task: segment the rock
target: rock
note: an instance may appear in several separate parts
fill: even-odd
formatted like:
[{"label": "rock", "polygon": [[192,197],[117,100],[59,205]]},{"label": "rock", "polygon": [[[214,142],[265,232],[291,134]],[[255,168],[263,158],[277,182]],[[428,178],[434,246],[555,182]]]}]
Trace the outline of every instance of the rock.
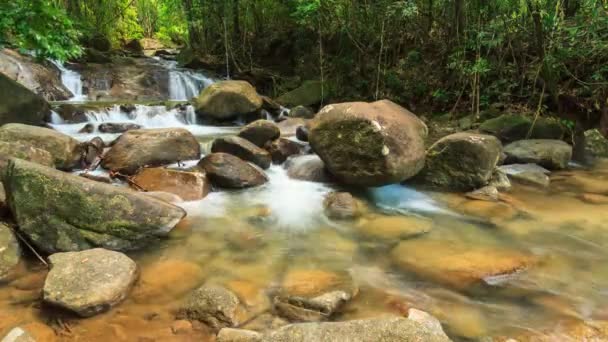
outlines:
[{"label": "rock", "polygon": [[315,114],[312,110],[304,106],[299,105],[295,107],[290,110],[289,115],[290,117],[295,118],[311,119],[314,118]]},{"label": "rock", "polygon": [[538,187],[544,188],[548,187],[550,183],[549,175],[550,171],[543,168],[535,164],[512,164],[508,165],[499,166],[499,170],[506,174],[515,181],[527,185],[540,186]]},{"label": "rock", "polygon": [[158,199],[165,202],[174,204],[183,202],[183,199],[177,195],[171,193],[156,191],[152,191],[154,192],[144,192],[143,194],[150,197]]},{"label": "rock", "polygon": [[603,205],[608,204],[608,196],[604,195],[589,193],[584,193],[579,196],[580,199],[584,202],[590,204]]},{"label": "rock", "polygon": [[507,156],[505,163],[509,164],[522,163],[534,163],[549,169],[557,170],[566,168],[572,156],[572,146],[561,140],[537,139],[524,140],[516,141],[505,146],[504,152]]},{"label": "rock", "polygon": [[262,342],[262,335],[255,331],[248,330],[242,329],[224,328],[219,331],[215,342]]},{"label": "rock", "polygon": [[[534,123],[534,118],[526,116],[505,114],[493,119],[488,120],[482,123],[479,127],[479,131],[485,133],[494,135],[502,141],[507,143],[518,140],[527,139],[561,139],[565,133],[564,129],[557,120],[553,120],[540,117]],[[529,132],[530,136],[528,137]]]},{"label": "rock", "polygon": [[21,251],[17,239],[9,227],[3,223],[0,223],[0,283],[8,280],[12,272],[21,260]]},{"label": "rock", "polygon": [[434,223],[430,220],[411,216],[379,216],[371,219],[364,219],[354,227],[355,231],[366,241],[397,243],[402,240],[420,236],[430,232]]},{"label": "rock", "polygon": [[12,159],[7,167],[4,179],[4,184],[10,209],[21,231],[39,250],[49,253],[64,251],[74,251],[100,247],[116,250],[131,250],[147,245],[168,233],[186,214],[183,209],[123,188],[97,182],[18,159]]},{"label": "rock", "polygon": [[301,126],[305,126],[309,120],[307,120],[299,118],[289,118],[287,119],[282,121],[277,124],[280,130],[281,134],[281,136],[286,137],[295,136],[296,134],[297,128]]},{"label": "rock", "polygon": [[238,189],[258,186],[267,182],[268,180],[265,174],[260,170],[239,158],[227,153],[213,153],[206,156],[199,162],[198,166],[205,171],[212,184],[219,187],[228,188],[233,188]]},{"label": "rock", "polygon": [[347,302],[351,299],[351,295],[343,291],[331,291],[315,297],[310,298],[291,296],[283,297],[279,296],[274,298],[273,308],[279,315],[291,321],[302,322],[314,322],[326,320],[343,306]]},{"label": "rock", "polygon": [[608,158],[608,140],[602,135],[598,129],[593,129],[585,132],[585,152],[588,154],[597,158]]},{"label": "rock", "polygon": [[133,39],[126,44],[125,44],[124,48],[129,52],[135,55],[136,56],[143,56],[144,54],[144,48],[140,40],[136,39]]},{"label": "rock", "polygon": [[280,131],[277,125],[271,121],[267,120],[258,120],[249,124],[240,130],[238,136],[247,140],[251,142],[259,147],[264,147],[267,143],[272,141],[278,139],[280,135]]},{"label": "rock", "polygon": [[419,276],[461,290],[467,289],[475,285],[486,284],[494,278],[510,275],[524,270],[533,264],[533,257],[513,250],[502,250],[495,247],[476,247],[468,245],[451,243],[438,240],[414,239],[400,242],[391,252],[391,257],[396,266],[407,272],[414,272]]},{"label": "rock", "polygon": [[32,125],[42,125],[51,112],[50,106],[43,97],[34,93],[22,85],[0,72],[0,125],[11,123],[18,123]]},{"label": "rock", "polygon": [[146,191],[171,193],[177,195],[182,199],[186,201],[190,201],[199,200],[205,197],[210,191],[210,185],[204,174],[196,172],[191,172],[161,168],[144,168],[132,178],[133,182]]},{"label": "rock", "polygon": [[55,253],[49,257],[51,268],[46,279],[43,290],[43,299],[46,303],[69,310],[83,317],[89,317],[108,310],[122,301],[127,295],[137,278],[137,266],[134,261],[122,253],[97,248],[80,252]]},{"label": "rock", "polygon": [[499,140],[493,136],[466,132],[449,135],[439,140],[429,148],[425,168],[415,180],[419,182],[434,188],[457,191],[468,191],[482,187],[488,184],[501,157],[502,146]]},{"label": "rock", "polygon": [[295,134],[297,139],[304,142],[308,142],[308,137],[309,133],[308,129],[304,126],[298,126],[296,129],[296,134]]},{"label": "rock", "polygon": [[376,341],[389,342],[413,342],[417,341],[432,342],[446,342],[451,340],[444,335],[438,334],[434,329],[425,324],[422,324],[415,321],[400,317],[384,317],[378,318],[340,322],[304,323],[287,325],[273,332],[263,335],[263,341],[268,342],[299,342],[322,341],[337,341],[360,342]]},{"label": "rock", "polygon": [[305,155],[303,156],[299,156],[288,159],[285,165],[289,177],[295,179],[314,182],[323,182],[321,183],[331,182],[331,177],[327,171],[323,162],[317,155]]},{"label": "rock", "polygon": [[323,84],[319,81],[304,81],[299,87],[284,94],[275,100],[286,107],[307,106],[311,106],[319,104],[323,100],[323,96],[327,97],[327,88],[324,95],[323,93]]},{"label": "rock", "polygon": [[95,125],[91,123],[87,123],[86,125],[81,128],[78,132],[78,133],[83,134],[90,134],[94,132],[95,130]]},{"label": "rock", "polygon": [[95,175],[88,173],[84,172],[86,173],[80,173],[79,176],[87,179],[91,180],[108,184],[112,184],[112,180],[110,177]]},{"label": "rock", "polygon": [[85,48],[83,55],[79,58],[79,62],[84,63],[107,64],[113,63],[112,57],[108,53],[92,48]]},{"label": "rock", "polygon": [[65,122],[72,123],[84,123],[88,121],[86,114],[85,115],[86,110],[78,106],[68,103],[63,103],[53,108],[55,111]]},{"label": "rock", "polygon": [[79,142],[71,137],[51,129],[20,124],[6,124],[0,128],[0,141],[11,142],[19,142],[20,144],[48,151],[53,159],[56,167],[62,170],[69,170],[77,166],[80,160],[80,153]]},{"label": "rock", "polygon": [[29,161],[53,168],[55,165],[52,155],[47,151],[34,147],[30,144],[24,144],[20,142],[0,141],[0,166],[12,157]]},{"label": "rock", "polygon": [[408,309],[408,319],[416,322],[428,328],[432,332],[439,338],[445,339],[447,341],[449,339],[443,330],[442,326],[438,319],[426,312],[412,308]]},{"label": "rock", "polygon": [[223,328],[236,326],[237,322],[237,309],[239,305],[239,301],[236,295],[222,287],[213,285],[205,285],[192,292],[185,303],[179,310],[178,317],[204,322],[217,332]]},{"label": "rock", "polygon": [[332,219],[353,219],[359,217],[361,214],[358,201],[348,192],[332,192],[327,194],[324,200],[324,210],[326,216]]},{"label": "rock", "polygon": [[100,162],[104,151],[105,145],[104,141],[99,137],[95,137],[89,141],[82,144],[81,148],[83,151],[84,155],[81,161],[84,165],[84,166],[88,167],[97,162]]},{"label": "rock", "polygon": [[103,133],[123,133],[130,130],[135,130],[143,128],[141,127],[143,126],[137,124],[131,123],[103,123],[98,126],[98,130]]},{"label": "rock", "polygon": [[171,326],[171,331],[176,335],[184,335],[190,333],[193,329],[192,323],[188,321],[184,320],[176,320]]},{"label": "rock", "polygon": [[38,342],[29,332],[20,327],[16,327],[11,330],[8,333],[1,341],[2,342]]},{"label": "rock", "polygon": [[179,128],[166,128],[164,129],[150,129],[132,130],[125,133],[116,141],[112,147],[106,154],[102,162],[102,166],[107,169],[130,175],[134,174],[141,168],[147,166],[152,167],[170,164],[182,161],[198,159],[201,152],[199,143],[193,135],[185,129]]},{"label": "rock", "polygon": [[266,143],[265,149],[270,153],[273,164],[281,164],[285,162],[289,157],[302,153],[304,147],[300,144],[294,141],[284,138],[279,138],[279,139]]},{"label": "rock", "polygon": [[423,122],[407,110],[387,100],[383,100],[371,103],[358,102],[335,104],[324,107],[310,124],[309,140],[312,148],[324,162],[329,172],[345,184],[368,186],[379,186],[403,181],[417,174],[424,166],[425,153],[424,140],[427,130]]},{"label": "rock", "polygon": [[352,279],[346,274],[317,269],[295,268],[288,271],[285,275],[281,284],[281,289],[280,294],[284,296],[313,298],[332,291],[343,291],[352,294],[357,293],[353,288]]},{"label": "rock", "polygon": [[203,115],[209,116],[215,119],[223,120],[233,118],[239,115],[249,114],[257,111],[261,108],[263,103],[262,99],[257,93],[254,87],[250,84],[244,81],[219,81],[205,88],[198,97],[195,102],[195,107],[197,112]]},{"label": "rock", "polygon": [[237,136],[230,136],[226,137],[221,137],[214,140],[212,144],[211,151],[213,153],[225,153],[230,154],[255,164],[263,169],[269,168],[272,160],[270,155],[267,151],[244,139]]},{"label": "rock", "polygon": [[499,193],[498,189],[494,186],[489,185],[467,193],[466,192],[465,196],[470,199],[487,201],[499,201]]},{"label": "rock", "polygon": [[497,190],[502,191],[506,191],[510,190],[512,186],[510,181],[508,177],[504,172],[499,170],[500,169],[496,169],[493,173],[492,177],[489,183],[489,186],[494,186]]}]

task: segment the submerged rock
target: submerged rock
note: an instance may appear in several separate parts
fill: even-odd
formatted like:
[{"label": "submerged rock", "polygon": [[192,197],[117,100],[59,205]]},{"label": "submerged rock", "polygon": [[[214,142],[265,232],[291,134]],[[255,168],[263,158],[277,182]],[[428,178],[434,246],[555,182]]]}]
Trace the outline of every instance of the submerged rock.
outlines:
[{"label": "submerged rock", "polygon": [[294,141],[284,138],[279,138],[279,139],[269,142],[265,145],[265,149],[271,154],[272,162],[275,164],[281,164],[285,162],[289,157],[302,153],[304,147],[300,144]]},{"label": "submerged rock", "polygon": [[31,125],[42,125],[49,114],[50,116],[50,107],[44,98],[36,94],[17,82],[11,79],[0,71],[0,125],[11,123],[19,123]]},{"label": "submerged rock", "polygon": [[98,126],[98,130],[103,133],[123,133],[130,130],[135,130],[143,128],[141,127],[143,126],[137,124],[131,123],[103,123]]},{"label": "submerged rock", "polygon": [[398,317],[385,317],[379,318],[341,322],[305,323],[287,325],[273,332],[268,333],[263,336],[263,341],[272,342],[300,342],[323,341],[338,341],[361,342],[375,341],[390,342],[415,342],[419,341],[430,342],[442,342],[451,341],[448,337],[435,331],[435,327],[431,328],[426,324],[422,324],[410,319]]},{"label": "submerged rock", "polygon": [[466,197],[471,199],[487,201],[499,201],[499,193],[498,189],[494,186],[489,185],[479,189],[469,192],[465,194]]},{"label": "submerged rock", "polygon": [[205,171],[208,177],[214,186],[226,188],[234,188],[238,189],[258,186],[268,182],[266,175],[262,171],[239,158],[230,154],[224,153],[213,153],[206,156],[199,162],[198,166]]},{"label": "submerged rock", "polygon": [[275,297],[273,305],[274,310],[281,316],[291,321],[302,322],[315,322],[327,320],[352,298],[351,294],[341,291],[331,291],[315,297],[311,298],[292,296],[283,297],[281,296]]},{"label": "submerged rock", "polygon": [[132,130],[122,134],[106,154],[102,162],[102,166],[109,170],[118,171],[130,175],[134,174],[141,168],[147,166],[152,167],[165,165],[188,160],[198,159],[201,153],[200,145],[194,136],[190,132],[185,129],[179,128],[166,128],[164,129],[150,129]]},{"label": "submerged rock", "polygon": [[41,250],[48,253],[83,250],[95,247],[101,247],[117,250],[129,250],[141,247],[168,233],[186,214],[183,209],[129,190],[94,181],[21,160],[14,159],[9,162],[4,180],[9,207],[21,231]]},{"label": "submerged rock", "polygon": [[324,200],[324,208],[326,216],[332,219],[352,219],[356,218],[361,215],[358,201],[348,192],[332,192],[327,194]]},{"label": "submerged rock", "polygon": [[258,120],[249,124],[240,130],[238,136],[247,140],[259,147],[264,147],[267,143],[279,138],[281,133],[279,128],[274,122],[267,120]]},{"label": "submerged rock", "polygon": [[0,223],[0,284],[8,279],[9,279],[11,272],[18,264],[21,258],[21,253],[18,241],[9,227],[3,223]]},{"label": "submerged rock", "polygon": [[512,164],[500,166],[499,168],[497,168],[515,181],[525,185],[529,185],[538,186],[544,188],[548,187],[550,183],[550,179],[549,177],[550,171],[545,169],[542,167],[535,164]]},{"label": "submerged rock", "polygon": [[364,219],[354,227],[356,232],[366,241],[388,242],[397,243],[401,240],[412,238],[428,233],[432,230],[433,224],[432,220],[415,217],[401,216],[379,216],[371,219]]},{"label": "submerged rock", "polygon": [[331,177],[327,171],[324,162],[316,155],[304,155],[302,156],[298,156],[288,159],[285,165],[289,177],[295,179],[314,182],[326,183],[331,181]]},{"label": "submerged rock", "polygon": [[10,142],[0,141],[0,165],[3,160],[7,160],[11,158],[16,158],[26,160],[46,166],[51,167],[55,166],[54,160],[52,156],[48,151],[37,148],[29,144],[23,144],[19,142]]},{"label": "submerged rock", "polygon": [[52,254],[49,258],[51,269],[46,279],[43,290],[43,299],[46,303],[69,310],[83,317],[89,317],[108,310],[122,301],[127,295],[137,278],[137,267],[134,261],[121,253],[98,248],[79,252],[72,252]]},{"label": "submerged rock", "polygon": [[309,140],[312,148],[324,162],[329,172],[345,184],[369,186],[379,186],[403,181],[415,175],[423,168],[425,156],[424,139],[427,133],[427,128],[421,120],[409,111],[387,100],[370,103],[358,102],[334,104],[324,107],[310,124]]},{"label": "submerged rock", "polygon": [[440,240],[414,239],[400,242],[391,252],[392,261],[404,271],[415,273],[419,276],[458,289],[465,290],[475,285],[486,284],[489,279],[508,275],[522,271],[533,264],[534,259],[530,256],[514,250],[505,250],[494,247],[477,247],[460,244],[449,243]]},{"label": "submerged rock", "polygon": [[263,103],[262,99],[252,85],[244,81],[219,81],[205,88],[198,97],[195,102],[195,107],[197,112],[219,120],[230,119],[240,115],[252,113],[257,111],[262,108]]},{"label": "submerged rock", "polygon": [[215,342],[262,342],[262,334],[255,331],[242,329],[224,328],[219,331]]},{"label": "submerged rock", "polygon": [[212,144],[211,151],[213,153],[225,153],[230,154],[257,165],[263,169],[269,168],[272,160],[269,152],[259,147],[247,140],[236,136],[231,136],[227,137],[223,137],[215,139]]},{"label": "submerged rock", "polygon": [[528,140],[522,140],[506,145],[504,151],[507,156],[505,163],[509,164],[520,163],[534,163],[549,169],[557,170],[566,168],[572,156],[572,146],[561,140],[539,139],[532,139]]},{"label": "submerged rock", "polygon": [[546,119],[541,117],[534,121],[534,118],[526,116],[506,114],[486,121],[479,126],[479,130],[484,133],[492,134],[504,142],[510,142],[525,139],[560,139],[565,133],[564,129],[557,120]]},{"label": "submerged rock", "polygon": [[[16,142],[26,146],[44,150],[50,153],[57,168],[64,170],[69,170],[77,166],[80,160],[80,153],[79,142],[71,137],[51,129],[20,124],[6,124],[0,128],[0,141],[12,143]],[[39,162],[43,159],[37,158],[31,161]]]},{"label": "submerged rock", "polygon": [[495,136],[464,132],[449,135],[439,140],[429,148],[425,167],[415,180],[427,185],[441,189],[460,191],[468,191],[482,187],[488,184],[501,157],[502,151],[502,144]]},{"label": "submerged rock", "polygon": [[174,194],[186,201],[190,201],[199,200],[205,197],[210,191],[210,186],[209,182],[204,174],[199,172],[191,172],[162,168],[144,168],[132,178],[132,181],[144,190],[150,192],[164,192]]},{"label": "submerged rock", "polygon": [[230,291],[222,287],[213,285],[204,285],[196,290],[187,298],[185,303],[179,310],[178,317],[193,320],[197,320],[205,323],[216,331],[229,327],[234,327],[237,323],[237,309],[239,305],[239,301],[236,295]]}]

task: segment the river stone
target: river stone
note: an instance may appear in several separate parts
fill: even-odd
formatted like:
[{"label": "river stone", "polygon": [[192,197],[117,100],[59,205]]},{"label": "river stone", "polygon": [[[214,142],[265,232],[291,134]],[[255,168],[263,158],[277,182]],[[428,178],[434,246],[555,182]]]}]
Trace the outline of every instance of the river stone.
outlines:
[{"label": "river stone", "polygon": [[433,222],[430,220],[416,217],[400,216],[380,216],[370,219],[364,219],[354,227],[356,232],[360,235],[367,241],[392,242],[396,243],[401,240],[416,237],[428,233],[432,230]]},{"label": "river stone", "polygon": [[295,136],[298,127],[302,126],[306,126],[310,120],[299,118],[289,118],[282,121],[277,124],[281,132],[281,136],[286,137]]},{"label": "river stone", "polygon": [[488,184],[501,157],[502,151],[502,143],[495,137],[490,135],[462,132],[449,135],[439,140],[429,148],[425,168],[415,180],[434,188],[457,191],[470,191],[484,186]]},{"label": "river stone", "polygon": [[289,158],[285,164],[285,167],[290,178],[307,181],[326,183],[331,181],[331,177],[327,171],[324,162],[316,155],[303,155]]},{"label": "river stone", "polygon": [[193,291],[179,310],[177,317],[204,322],[217,332],[223,328],[236,326],[237,322],[237,309],[239,305],[239,301],[236,295],[230,291],[222,287],[214,285],[204,285]]},{"label": "river stone", "polygon": [[549,177],[550,171],[542,167],[535,164],[510,164],[501,166],[497,169],[499,170],[515,181],[527,185],[540,186],[538,187],[544,188],[548,187],[550,183],[550,179]]},{"label": "river stone", "polygon": [[102,247],[115,250],[130,250],[145,246],[159,237],[167,234],[186,214],[183,209],[127,189],[86,179],[76,175],[62,172],[36,164],[13,158],[7,167],[4,182],[9,207],[22,233],[26,235],[39,250],[49,253],[83,250],[98,247]]},{"label": "river stone", "polygon": [[205,197],[210,191],[210,186],[209,182],[204,174],[199,172],[191,172],[162,168],[144,168],[133,177],[132,181],[144,190],[150,192],[164,192],[174,194],[186,201],[190,201],[199,200]]},{"label": "river stone", "polygon": [[0,125],[11,123],[19,123],[31,125],[40,125],[44,123],[46,117],[51,114],[50,106],[43,97],[34,93],[22,85],[6,76],[6,75],[0,72]]},{"label": "river stone", "polygon": [[237,136],[231,136],[227,137],[221,137],[214,140],[211,147],[211,153],[227,153],[235,156],[247,161],[251,162],[264,169],[269,168],[272,160],[269,152],[259,147],[247,140]]},{"label": "river stone", "polygon": [[332,219],[353,219],[359,217],[361,214],[360,206],[357,200],[348,192],[331,192],[326,195],[323,203],[326,216]]},{"label": "river stone", "polygon": [[[311,81],[304,81],[299,87],[284,94],[275,100],[286,107],[305,106],[312,106],[321,103],[323,96],[323,84],[319,81],[309,80]],[[327,89],[325,89],[325,97],[327,97]]]},{"label": "river stone", "polygon": [[440,338],[449,339],[445,333],[439,320],[428,313],[423,311],[412,308],[408,309],[408,319],[415,322],[419,323],[424,326],[428,327],[431,332],[432,332]]},{"label": "river stone", "polygon": [[299,154],[304,150],[304,147],[300,144],[296,142],[289,139],[283,138],[279,138],[279,139],[269,142],[265,145],[265,149],[270,153],[272,160],[273,164],[282,164],[291,156]]},{"label": "river stone", "polygon": [[424,166],[425,153],[424,140],[428,130],[423,122],[409,111],[388,100],[383,100],[371,103],[357,102],[334,104],[324,107],[310,123],[309,141],[313,150],[320,156],[329,172],[345,184],[367,186],[380,186],[403,181],[417,174]]},{"label": "river stone", "polygon": [[222,328],[219,332],[216,338],[216,342],[262,342],[262,335],[255,331],[242,329],[226,328]]},{"label": "river stone", "polygon": [[289,113],[289,117],[296,118],[313,119],[316,113],[307,107],[300,105],[291,109]]},{"label": "river stone", "polygon": [[304,126],[298,126],[296,129],[296,134],[295,134],[297,139],[304,142],[308,142],[309,139],[308,138],[309,133],[308,129]]},{"label": "river stone", "polygon": [[130,130],[135,130],[143,128],[141,127],[143,126],[137,124],[131,123],[103,123],[98,126],[98,130],[103,133],[123,133]]},{"label": "river stone", "polygon": [[490,134],[495,136],[505,143],[525,139],[560,139],[565,133],[564,129],[557,120],[554,120],[540,117],[535,122],[533,117],[518,115],[505,114],[496,118],[490,119],[482,123],[479,127],[479,131],[485,133]]},{"label": "river stone", "polygon": [[505,163],[509,164],[520,163],[534,163],[551,170],[557,170],[566,168],[572,156],[572,146],[561,140],[539,139],[524,140],[516,141],[510,144],[506,145],[504,151],[507,156]]},{"label": "river stone", "polygon": [[181,128],[165,128],[163,129],[150,129],[132,130],[121,135],[106,154],[102,162],[102,166],[107,169],[130,175],[134,174],[141,168],[146,166],[153,167],[176,163],[182,161],[198,159],[201,153],[200,145],[194,136],[188,130]]},{"label": "river stone", "polygon": [[247,140],[251,142],[259,147],[264,147],[267,143],[276,139],[281,135],[280,131],[278,127],[274,122],[267,120],[258,120],[249,124],[241,129],[238,136]]},{"label": "river stone", "polygon": [[135,262],[122,253],[99,248],[78,252],[55,253],[49,257],[51,268],[46,279],[43,290],[43,299],[46,303],[69,310],[83,317],[89,317],[108,310],[124,300],[137,278],[137,266]]},{"label": "river stone", "polygon": [[331,291],[315,297],[311,298],[292,296],[278,296],[274,298],[273,307],[275,312],[280,316],[294,322],[315,322],[327,320],[352,298],[351,294],[341,291]]},{"label": "river stone", "polygon": [[[24,144],[20,142],[10,142],[0,141],[0,159],[6,159],[5,161],[12,157],[29,161],[50,167],[54,167],[54,160],[52,156],[48,151],[34,147],[29,144]],[[2,161],[0,161],[0,166],[1,168]]]},{"label": "river stone", "polygon": [[206,156],[199,162],[198,167],[204,170],[214,186],[238,189],[259,186],[269,181],[264,172],[233,155],[225,153],[213,153]]},{"label": "river stone", "polygon": [[[51,129],[20,124],[6,124],[0,128],[0,141],[12,143],[17,142],[23,145],[44,150],[50,153],[54,161],[56,167],[63,170],[69,170],[77,166],[80,160],[80,151],[79,142],[72,137]],[[40,162],[40,160],[31,160],[33,161]]]},{"label": "river stone", "polygon": [[526,269],[533,264],[533,257],[514,250],[500,249],[496,247],[478,247],[461,244],[450,243],[446,241],[421,239],[413,239],[400,242],[391,252],[391,257],[396,266],[405,271],[415,273],[419,276],[460,290],[465,290],[475,285],[486,284],[489,279],[513,274]]},{"label": "river stone", "polygon": [[263,335],[263,341],[268,342],[294,342],[329,341],[367,342],[373,341],[392,342],[446,342],[451,340],[447,336],[439,334],[427,325],[419,323],[415,321],[400,317],[384,317],[378,318],[340,322],[306,323],[293,324],[285,326],[273,332]]},{"label": "river stone", "polygon": [[8,279],[12,270],[16,267],[19,262],[21,257],[21,253],[18,241],[9,227],[2,223],[0,223],[0,283]]},{"label": "river stone", "polygon": [[244,81],[234,81],[230,80],[217,82],[203,89],[194,104],[197,112],[203,115],[209,116],[215,119],[229,119],[240,115],[252,113],[258,111],[263,106],[263,101],[252,85]]}]

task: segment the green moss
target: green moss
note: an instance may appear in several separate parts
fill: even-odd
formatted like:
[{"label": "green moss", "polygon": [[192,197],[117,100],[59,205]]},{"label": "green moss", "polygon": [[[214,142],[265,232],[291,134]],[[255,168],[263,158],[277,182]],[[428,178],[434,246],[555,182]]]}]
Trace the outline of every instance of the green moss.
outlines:
[{"label": "green moss", "polygon": [[539,118],[533,124],[533,118],[526,116],[505,114],[493,119],[488,120],[482,123],[479,128],[480,132],[488,133],[496,136],[503,141],[508,142],[525,139],[530,132],[529,138],[534,139],[561,139],[565,133],[564,129],[556,120],[545,118]]},{"label": "green moss", "polygon": [[301,105],[304,106],[312,106],[320,103],[323,96],[327,98],[329,93],[327,89],[322,89],[322,83],[319,81],[304,81],[299,87],[291,91],[280,96],[277,101],[282,104],[289,107],[293,107]]}]

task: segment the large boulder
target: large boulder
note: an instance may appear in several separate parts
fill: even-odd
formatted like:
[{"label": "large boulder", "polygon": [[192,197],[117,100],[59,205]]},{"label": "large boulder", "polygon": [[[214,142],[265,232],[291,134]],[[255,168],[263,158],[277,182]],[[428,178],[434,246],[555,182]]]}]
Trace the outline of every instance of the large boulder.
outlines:
[{"label": "large boulder", "polygon": [[325,163],[330,173],[346,184],[368,186],[379,186],[403,181],[415,175],[423,168],[425,155],[424,139],[427,133],[427,128],[421,120],[409,111],[388,100],[384,100],[371,103],[358,102],[335,104],[324,107],[310,123],[309,141],[313,149]]},{"label": "large boulder", "polygon": [[264,147],[265,144],[278,138],[281,134],[279,127],[273,122],[268,120],[258,120],[253,122],[242,128],[238,135],[243,138],[253,143],[259,147]]},{"label": "large boulder", "polygon": [[[23,145],[30,147],[44,150],[50,153],[57,168],[64,170],[69,170],[79,165],[81,154],[81,149],[78,141],[69,136],[54,130],[46,128],[14,123],[5,125],[0,128],[0,141],[9,142],[17,142]],[[30,158],[33,161],[40,162],[44,160],[44,157],[39,156],[34,159]]]},{"label": "large boulder", "polygon": [[125,299],[137,278],[137,266],[135,262],[122,253],[99,248],[78,252],[56,253],[49,257],[51,268],[44,283],[43,294],[44,302],[73,312],[83,317],[89,317],[108,310]]},{"label": "large boulder", "polygon": [[20,123],[32,125],[42,125],[47,117],[50,115],[50,106],[43,97],[34,93],[19,83],[0,73],[0,125],[11,123]]},{"label": "large boulder", "polygon": [[535,121],[533,117],[518,115],[505,114],[498,117],[483,122],[479,127],[479,131],[496,136],[503,142],[510,142],[525,139],[561,139],[565,133],[564,129],[557,120],[543,118],[539,118]]},{"label": "large boulder", "polygon": [[259,147],[247,140],[237,136],[229,136],[215,139],[212,144],[211,151],[213,153],[228,153],[247,161],[251,162],[264,169],[269,168],[272,160],[269,152]]},{"label": "large boulder", "polygon": [[485,186],[491,180],[493,172],[502,156],[502,144],[495,136],[462,132],[447,136],[439,140],[430,147],[427,154],[426,164],[423,171],[416,177],[416,181],[432,187],[448,190],[461,191],[468,191]]},{"label": "large boulder", "polygon": [[19,262],[21,257],[21,253],[18,241],[9,227],[3,223],[0,223],[0,283],[7,280],[10,276],[12,270],[16,267]]},{"label": "large boulder", "polygon": [[18,141],[12,142],[0,141],[0,166],[10,158],[16,158],[25,160],[51,167],[55,167],[55,162],[52,156],[48,151],[34,147],[29,144],[24,144]]},{"label": "large boulder", "polygon": [[[280,97],[275,100],[286,107],[307,106],[312,106],[321,103],[323,97],[327,97],[327,89],[324,89],[320,81],[304,81],[299,87],[280,96]],[[323,95],[323,90],[326,92]]]},{"label": "large boulder", "polygon": [[210,185],[204,173],[196,172],[191,172],[162,168],[145,168],[135,175],[132,179],[134,184],[146,191],[171,193],[177,195],[182,199],[188,201],[200,200],[206,196],[210,191]]},{"label": "large boulder", "polygon": [[269,181],[264,172],[233,155],[225,153],[213,153],[206,156],[199,162],[198,167],[204,170],[214,186],[225,188],[233,188],[238,189],[259,186]]},{"label": "large boulder", "polygon": [[22,233],[40,250],[48,253],[83,250],[98,247],[102,247],[115,250],[130,250],[142,247],[166,235],[186,214],[183,209],[130,190],[91,180],[18,159],[11,159],[6,169],[3,181],[9,207]]},{"label": "large boulder", "polygon": [[223,328],[236,326],[237,322],[237,309],[239,305],[239,300],[235,294],[228,290],[222,287],[213,285],[204,285],[191,293],[184,304],[179,310],[178,317],[183,318],[187,318],[191,320],[197,320],[205,323],[217,332]]},{"label": "large boulder", "polygon": [[307,323],[291,324],[263,336],[262,340],[269,342],[299,342],[322,341],[338,341],[361,342],[375,341],[392,342],[416,342],[420,341],[431,342],[446,342],[450,340],[442,331],[438,331],[436,327],[431,327],[427,324],[420,323],[416,321],[400,317],[384,317],[378,318],[340,322]]},{"label": "large boulder", "polygon": [[300,154],[304,150],[304,146],[301,144],[292,140],[285,138],[279,138],[279,139],[266,143],[265,149],[270,153],[272,160],[273,164],[281,164],[286,161],[289,157]]},{"label": "large boulder", "polygon": [[200,156],[200,145],[194,136],[188,130],[180,128],[166,128],[164,129],[150,129],[132,130],[125,133],[117,140],[105,156],[102,162],[102,166],[109,170],[113,170],[130,175],[135,173],[141,168],[147,166],[153,167],[170,164],[182,161],[198,159]]},{"label": "large boulder", "polygon": [[220,81],[205,88],[198,97],[195,102],[195,107],[198,113],[204,116],[209,116],[212,118],[222,120],[233,118],[239,115],[247,114],[255,112],[261,109],[263,102],[253,86],[245,81]]},{"label": "large boulder", "polygon": [[133,123],[103,123],[98,126],[98,130],[103,133],[123,133],[130,130],[135,130],[143,128],[141,127],[143,126]]},{"label": "large boulder", "polygon": [[541,139],[531,139],[529,140],[522,140],[511,143],[505,146],[504,151],[507,157],[505,163],[509,164],[516,163],[534,163],[551,170],[557,170],[566,168],[572,156],[572,146],[561,140]]}]

